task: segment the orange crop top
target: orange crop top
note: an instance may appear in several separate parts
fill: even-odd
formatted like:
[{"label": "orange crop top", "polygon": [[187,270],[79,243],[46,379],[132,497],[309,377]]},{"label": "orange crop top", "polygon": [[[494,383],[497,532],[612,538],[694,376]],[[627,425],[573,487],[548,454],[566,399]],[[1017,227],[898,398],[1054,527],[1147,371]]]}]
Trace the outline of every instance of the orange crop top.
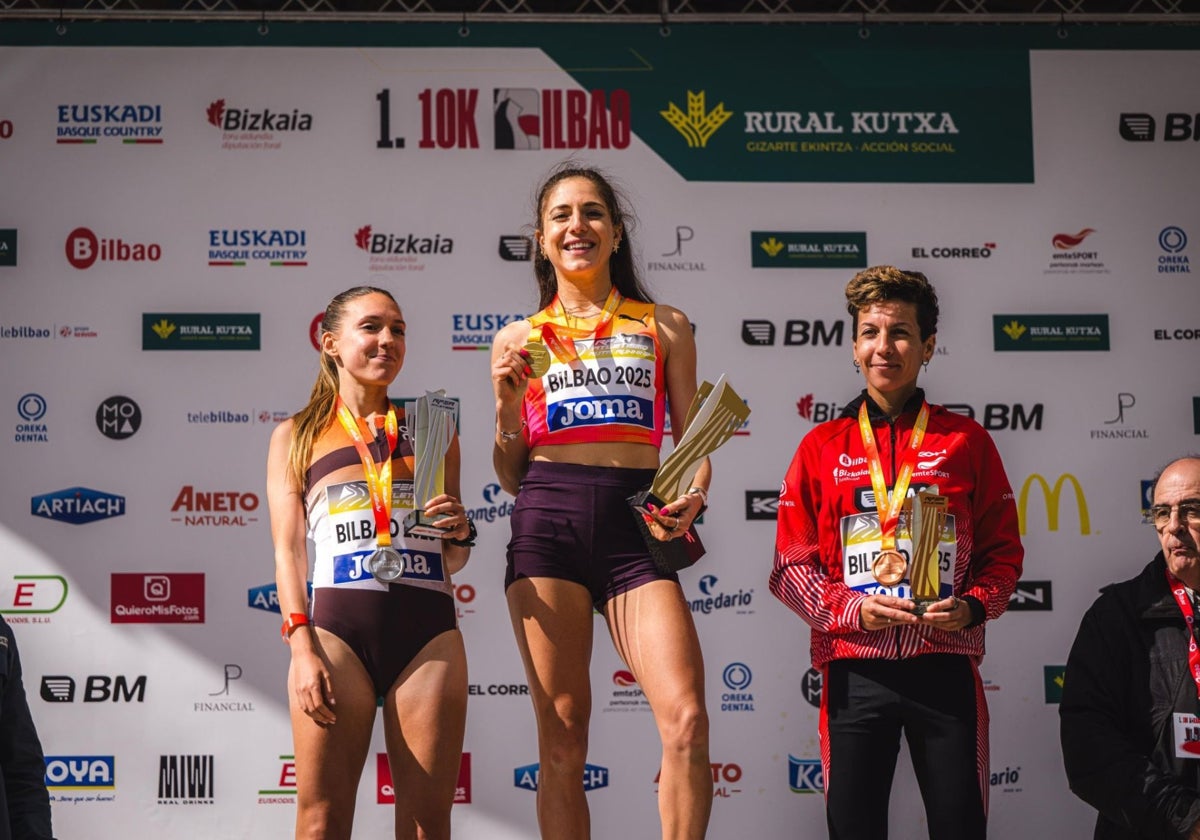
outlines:
[{"label": "orange crop top", "polygon": [[[602,334],[573,339],[577,360],[563,361],[551,352],[551,367],[541,379],[530,379],[523,404],[526,442],[531,449],[537,446],[602,442],[631,442],[661,446],[665,421],[666,394],[662,356],[654,314],[654,304],[620,299],[609,327]],[[543,324],[565,327],[561,308],[555,303],[531,317],[531,340],[541,340]]]}]

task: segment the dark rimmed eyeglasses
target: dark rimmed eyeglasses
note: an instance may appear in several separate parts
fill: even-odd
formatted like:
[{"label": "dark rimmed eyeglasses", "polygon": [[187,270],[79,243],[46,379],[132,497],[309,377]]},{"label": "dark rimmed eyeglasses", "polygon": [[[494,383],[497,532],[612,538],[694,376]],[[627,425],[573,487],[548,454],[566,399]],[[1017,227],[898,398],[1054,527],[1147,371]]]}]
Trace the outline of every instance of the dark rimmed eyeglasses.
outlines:
[{"label": "dark rimmed eyeglasses", "polygon": [[1150,519],[1157,531],[1163,531],[1169,524],[1173,513],[1176,512],[1180,521],[1185,523],[1190,527],[1200,527],[1200,499],[1189,499],[1174,505],[1159,504],[1149,507],[1149,515]]}]

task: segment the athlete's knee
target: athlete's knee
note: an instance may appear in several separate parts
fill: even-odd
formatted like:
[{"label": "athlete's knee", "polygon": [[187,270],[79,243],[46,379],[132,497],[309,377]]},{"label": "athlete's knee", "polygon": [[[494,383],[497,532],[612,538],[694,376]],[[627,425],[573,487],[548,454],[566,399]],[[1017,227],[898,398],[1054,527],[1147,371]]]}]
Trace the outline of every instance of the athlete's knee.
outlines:
[{"label": "athlete's knee", "polygon": [[431,813],[419,814],[415,820],[415,837],[419,840],[448,840],[451,836],[451,822],[448,809],[438,809],[438,813]]},{"label": "athlete's knee", "polygon": [[544,767],[556,772],[573,773],[577,771],[581,774],[585,763],[588,749],[588,734],[585,726],[581,729],[563,729],[545,733],[541,750]]},{"label": "athlete's knee", "polygon": [[332,802],[325,800],[317,802],[298,803],[296,822],[296,840],[333,840],[333,838],[350,838],[353,817],[353,808],[334,808]]},{"label": "athlete's knee", "polygon": [[707,750],[709,739],[709,719],[703,703],[698,699],[690,699],[673,705],[667,712],[658,716],[658,724],[664,750],[686,753],[694,753],[700,750]]},{"label": "athlete's knee", "polygon": [[560,733],[563,738],[576,738],[582,736],[586,741],[586,732],[589,724],[591,708],[590,697],[579,697],[570,693],[562,693],[551,697],[546,697],[535,700],[535,708],[540,729],[548,733]]}]

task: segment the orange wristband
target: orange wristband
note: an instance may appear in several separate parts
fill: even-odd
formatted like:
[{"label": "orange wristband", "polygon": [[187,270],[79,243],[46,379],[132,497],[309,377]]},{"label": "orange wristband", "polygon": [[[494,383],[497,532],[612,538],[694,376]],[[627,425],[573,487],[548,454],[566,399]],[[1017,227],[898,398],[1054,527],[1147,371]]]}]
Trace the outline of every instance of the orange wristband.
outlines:
[{"label": "orange wristband", "polygon": [[282,637],[285,642],[290,641],[290,636],[298,627],[310,625],[309,617],[304,613],[290,613],[282,625],[281,632]]}]

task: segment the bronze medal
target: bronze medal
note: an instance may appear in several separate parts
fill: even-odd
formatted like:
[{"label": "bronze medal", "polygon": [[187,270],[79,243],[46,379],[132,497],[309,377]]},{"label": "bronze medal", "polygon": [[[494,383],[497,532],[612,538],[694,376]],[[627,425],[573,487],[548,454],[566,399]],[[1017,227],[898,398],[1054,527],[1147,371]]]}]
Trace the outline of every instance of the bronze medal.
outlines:
[{"label": "bronze medal", "polygon": [[876,557],[872,564],[872,573],[877,582],[884,586],[895,586],[903,580],[907,567],[907,562],[902,554],[894,550],[884,550]]},{"label": "bronze medal", "polygon": [[534,378],[541,378],[548,370],[551,363],[551,355],[546,345],[540,342],[530,341],[523,347],[527,354],[526,361],[531,370],[530,376]]}]

